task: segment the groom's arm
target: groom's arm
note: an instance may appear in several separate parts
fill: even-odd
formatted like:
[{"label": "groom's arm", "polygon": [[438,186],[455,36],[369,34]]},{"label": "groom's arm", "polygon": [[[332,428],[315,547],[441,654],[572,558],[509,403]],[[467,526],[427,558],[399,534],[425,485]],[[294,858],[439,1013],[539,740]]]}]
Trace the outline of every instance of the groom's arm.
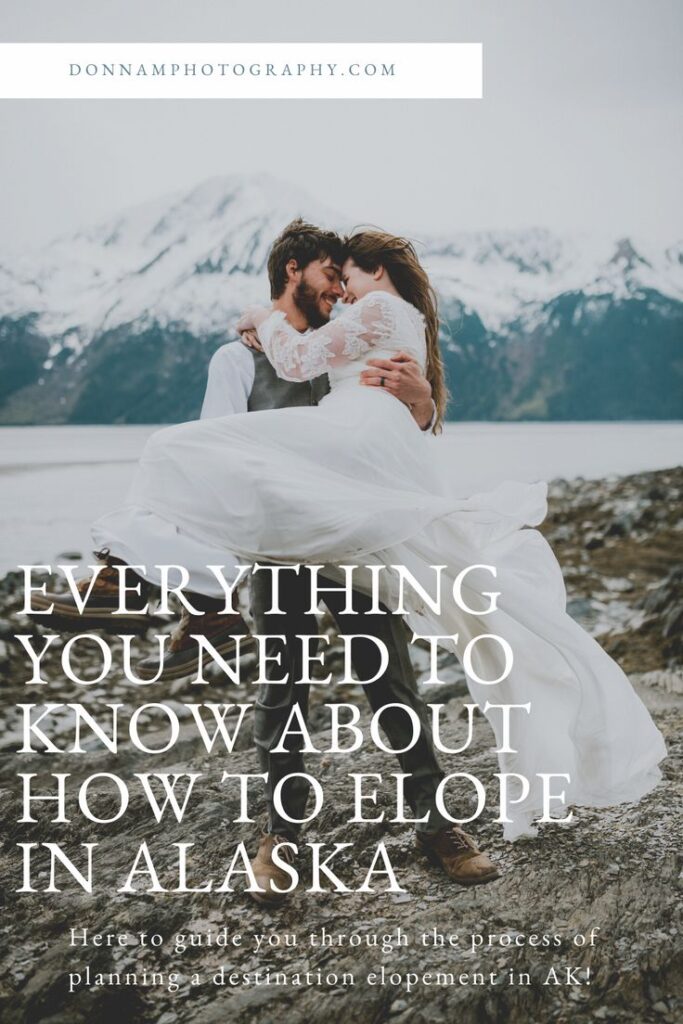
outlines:
[{"label": "groom's arm", "polygon": [[432,389],[418,362],[407,353],[401,352],[389,359],[370,359],[367,363],[368,368],[360,374],[361,385],[372,387],[383,387],[408,406],[414,419],[422,431],[432,428],[436,414],[436,408],[432,396]]},{"label": "groom's arm", "polygon": [[[401,352],[387,360],[368,360],[368,369],[361,373],[360,380],[364,386],[378,387],[384,386],[409,408],[416,423],[422,431],[428,431],[433,427],[436,416],[436,407],[432,397],[432,388],[418,363],[413,357]],[[255,329],[241,333],[241,341],[247,348],[260,352],[264,352]]]}]

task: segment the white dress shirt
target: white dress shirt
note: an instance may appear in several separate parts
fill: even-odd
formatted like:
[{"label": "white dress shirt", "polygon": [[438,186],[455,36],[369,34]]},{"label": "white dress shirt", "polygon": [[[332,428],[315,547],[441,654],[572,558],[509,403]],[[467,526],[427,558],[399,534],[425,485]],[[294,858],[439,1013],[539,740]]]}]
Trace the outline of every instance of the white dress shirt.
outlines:
[{"label": "white dress shirt", "polygon": [[249,397],[254,384],[255,368],[252,352],[240,340],[223,345],[217,350],[210,361],[207,384],[200,417],[202,419],[212,418],[247,412]]},{"label": "white dress shirt", "polygon": [[[248,412],[248,402],[254,384],[255,372],[254,360],[251,350],[240,341],[234,341],[226,344],[217,349],[210,361],[206,389],[200,415],[201,419],[220,417],[232,414]],[[433,402],[433,414],[429,423],[422,429],[426,432],[432,428],[436,415],[436,408]]]}]

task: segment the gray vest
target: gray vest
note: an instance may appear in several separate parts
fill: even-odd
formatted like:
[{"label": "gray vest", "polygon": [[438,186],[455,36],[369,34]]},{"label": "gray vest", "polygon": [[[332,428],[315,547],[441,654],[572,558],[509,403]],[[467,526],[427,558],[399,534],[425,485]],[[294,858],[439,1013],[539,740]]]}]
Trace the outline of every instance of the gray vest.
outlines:
[{"label": "gray vest", "polygon": [[248,411],[260,411],[291,407],[316,405],[329,391],[329,382],[326,374],[309,381],[299,382],[291,382],[279,378],[264,353],[252,351],[255,371],[253,386],[248,400]]}]

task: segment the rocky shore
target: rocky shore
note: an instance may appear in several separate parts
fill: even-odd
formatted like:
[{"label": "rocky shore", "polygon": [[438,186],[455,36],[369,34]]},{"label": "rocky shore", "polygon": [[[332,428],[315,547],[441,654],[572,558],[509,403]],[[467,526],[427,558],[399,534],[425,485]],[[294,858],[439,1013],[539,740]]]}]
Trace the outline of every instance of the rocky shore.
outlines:
[{"label": "rocky shore", "polygon": [[[303,886],[282,909],[261,908],[243,892],[118,893],[140,843],[148,842],[162,887],[177,885],[177,843],[191,843],[187,884],[200,890],[211,877],[219,885],[240,840],[254,853],[263,820],[262,798],[252,801],[254,823],[234,825],[239,809],[237,790],[220,785],[221,774],[258,771],[246,728],[229,757],[207,754],[187,705],[194,702],[249,703],[254,696],[248,682],[254,656],[245,654],[240,688],[214,673],[207,687],[192,687],[184,680],[132,690],[116,663],[105,681],[82,687],[61,675],[60,660],[67,635],[54,642],[43,660],[46,685],[26,686],[28,659],[13,634],[41,632],[20,612],[20,578],[10,575],[0,582],[0,660],[4,697],[0,736],[0,808],[5,827],[0,859],[6,885],[0,941],[0,1017],[9,1024],[107,1024],[111,1022],[207,1024],[324,1021],[340,1013],[349,1024],[451,1024],[618,1021],[674,1023],[681,1011],[681,926],[676,893],[681,846],[680,783],[676,784],[683,702],[683,468],[597,481],[556,481],[551,485],[549,515],[542,528],[564,569],[570,612],[621,663],[664,734],[670,752],[662,784],[639,804],[597,811],[578,808],[570,825],[541,827],[539,838],[505,845],[492,811],[483,815],[471,830],[503,870],[498,882],[468,891],[453,884],[416,854],[411,828],[389,822],[348,826],[348,771],[392,773],[396,762],[367,743],[355,756],[309,755],[309,769],[324,783],[325,808],[302,836],[303,843],[352,843],[334,863],[354,891],[363,880],[377,843],[384,842],[405,893],[306,893],[311,870],[302,856]],[[84,730],[83,754],[22,754],[16,703],[80,702],[95,715],[111,702],[131,707],[156,700],[176,709],[179,736],[170,756],[143,754],[124,738],[116,755]],[[75,796],[69,798],[69,822],[54,824],[41,806],[34,824],[20,824],[18,772],[34,773],[45,786],[53,773],[69,773],[68,793],[94,772],[125,776],[154,771],[202,772],[201,793],[180,823],[168,816],[157,826],[141,786],[132,784],[126,816],[110,825],[96,825],[80,817]],[[20,843],[58,843],[83,867],[83,843],[96,843],[97,891],[84,894],[62,866],[56,873],[61,892],[16,893],[22,883]],[[452,746],[465,737],[465,679],[455,659],[443,654],[440,691],[428,695],[449,709],[443,739]],[[496,763],[489,726],[479,717],[466,759],[443,755],[445,770],[472,772],[493,792]],[[323,687],[313,691],[310,729],[322,747],[330,729],[323,703],[330,698]],[[57,744],[74,729],[68,708],[46,718],[45,734]],[[114,814],[112,787],[104,780],[92,788],[92,806],[102,818]],[[93,672],[98,652],[95,644],[73,657],[79,673]],[[138,984],[97,984],[114,973],[136,975]],[[48,859],[44,855],[33,886],[49,887]],[[358,702],[357,687],[338,687],[335,699]],[[376,811],[392,816],[390,793],[382,789]],[[162,743],[150,717],[144,734],[149,747]],[[427,674],[426,652],[414,651],[419,676]],[[230,984],[230,974],[248,974],[251,983]],[[93,933],[120,938],[92,945]],[[367,706],[361,703],[361,726],[369,725]],[[437,973],[453,975],[453,984],[439,983]],[[148,643],[143,636],[135,642],[141,655]],[[324,619],[336,656],[332,624]]]}]

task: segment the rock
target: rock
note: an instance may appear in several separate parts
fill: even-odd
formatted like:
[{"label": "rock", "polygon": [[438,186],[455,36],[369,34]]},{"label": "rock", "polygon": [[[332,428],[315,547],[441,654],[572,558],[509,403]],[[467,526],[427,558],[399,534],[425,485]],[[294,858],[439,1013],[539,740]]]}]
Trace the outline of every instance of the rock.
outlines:
[{"label": "rock", "polygon": [[[567,545],[559,552],[572,614],[588,626],[600,621],[609,629],[600,642],[621,643],[618,655],[665,735],[670,752],[659,787],[639,803],[611,808],[576,808],[571,823],[541,825],[538,838],[508,845],[502,840],[494,806],[466,827],[501,867],[499,880],[471,891],[455,885],[415,851],[412,829],[395,821],[388,783],[397,761],[367,743],[351,757],[306,755],[306,766],[325,786],[323,814],[306,826],[303,841],[354,844],[335,862],[342,877],[359,885],[378,842],[384,842],[405,892],[396,899],[383,893],[312,894],[301,890],[280,908],[262,908],[242,893],[201,892],[204,880],[221,877],[240,840],[254,854],[266,811],[261,790],[255,786],[249,824],[238,824],[239,793],[220,783],[221,774],[259,771],[248,728],[229,756],[208,755],[187,717],[181,717],[181,743],[167,755],[152,758],[122,742],[117,760],[98,743],[86,755],[16,756],[15,720],[8,715],[0,746],[0,809],[8,837],[0,851],[0,869],[7,883],[0,942],[0,968],[8,983],[0,988],[0,1017],[9,1024],[31,1021],[70,1024],[111,1021],[199,1024],[242,1024],[283,1019],[319,1021],[335,1014],[349,1024],[396,1018],[431,1024],[493,1020],[516,1024],[538,1021],[674,1021],[675,974],[682,944],[677,922],[677,858],[683,845],[680,822],[674,815],[677,738],[682,726],[683,654],[678,645],[678,610],[683,604],[683,573],[669,567],[678,560],[683,534],[675,529],[678,514],[665,498],[651,496],[656,487],[667,497],[683,487],[683,469],[639,474],[608,481],[555,481],[548,522],[540,529]],[[55,825],[42,807],[29,827],[18,824],[16,771],[85,774],[120,771],[126,779],[154,770],[203,773],[198,799],[191,801],[181,823],[171,813],[157,826],[139,790],[132,786],[127,815],[110,826],[85,825],[73,812],[68,826]],[[86,951],[94,970],[177,969],[186,977],[196,968],[206,981],[194,990],[184,982],[177,993],[146,987],[66,992],[65,971],[81,958],[68,945],[68,929],[75,923],[95,931],[219,932],[300,934],[297,949],[201,946],[179,957],[137,946],[116,952]],[[80,701],[93,713],[108,702],[173,701],[175,709],[188,702],[254,700],[255,656],[241,660],[246,680],[238,695],[220,679],[198,688],[183,681],[136,690],[114,672],[108,682],[79,688],[60,677],[58,641],[44,656],[49,689],[30,700]],[[516,948],[423,947],[416,941],[385,956],[378,947],[309,947],[308,932],[390,934],[399,926],[413,937],[436,930],[443,935],[556,933],[565,938],[599,927],[598,943],[589,951]],[[65,873],[64,893],[17,893],[22,870],[15,843],[64,841],[73,856],[79,842],[96,842],[96,893],[82,894]],[[327,989],[262,986],[219,988],[207,982],[222,964],[230,974],[262,967],[355,973],[357,985]],[[117,889],[143,839],[158,858],[162,883],[173,885],[173,844],[190,842],[188,877],[196,892],[121,894]],[[491,988],[423,986],[414,991],[366,986],[362,976],[384,963],[394,971],[489,971],[504,983]],[[447,772],[471,772],[493,793],[498,767],[488,724],[477,715],[468,751],[440,757]],[[424,694],[445,705],[442,735],[445,746],[458,747],[464,734],[458,701],[448,699],[463,685],[460,668],[446,657],[438,662],[449,682]],[[352,826],[347,772],[383,775],[376,807],[365,807],[369,817],[384,814],[384,821]],[[8,642],[3,688],[8,706],[26,699],[26,664],[15,644]],[[593,968],[590,986],[542,986],[548,966],[565,960]],[[20,605],[21,578],[15,572],[0,580],[0,636]],[[321,706],[333,697],[328,687],[314,688],[310,732],[322,750],[329,739],[329,716]],[[112,786],[92,783],[92,806],[103,816],[113,813]],[[368,732],[370,713],[361,689],[345,690],[342,700],[359,703],[361,728]],[[610,524],[640,515],[653,502],[650,522],[610,534]],[[510,968],[533,974],[530,989],[504,984]],[[43,725],[57,742],[69,726],[64,714]],[[428,652],[417,647],[413,654],[418,677],[429,670]],[[95,650],[81,655],[77,671],[87,673],[95,664]],[[594,548],[584,547],[587,529],[608,541]],[[306,886],[311,868],[300,856]],[[42,886],[50,883],[47,872],[37,876]],[[472,806],[463,792],[463,810]]]},{"label": "rock", "polygon": [[591,600],[583,598],[572,598],[567,603],[567,611],[569,615],[585,627],[593,624],[596,620],[598,615],[598,611]]},{"label": "rock", "polygon": [[639,674],[635,677],[640,684],[644,686],[659,689],[666,693],[678,695],[683,695],[683,674],[680,670],[674,671],[656,670],[651,672]]},{"label": "rock", "polygon": [[633,525],[633,519],[629,516],[623,516],[612,521],[607,527],[603,536],[610,537],[622,537],[628,534]]},{"label": "rock", "polygon": [[662,635],[666,638],[677,636],[683,633],[683,603],[672,608],[665,617]]},{"label": "rock", "polygon": [[406,1000],[402,999],[397,999],[392,1002],[389,1008],[389,1015],[393,1016],[401,1013],[408,1009],[408,1004]]},{"label": "rock", "polygon": [[446,683],[440,684],[427,684],[422,680],[417,681],[420,694],[426,701],[432,704],[437,704],[446,703],[458,697],[466,697],[469,692],[464,674],[461,679]]},{"label": "rock", "polygon": [[603,585],[608,591],[616,593],[626,593],[634,590],[634,583],[626,578],[616,578],[605,578],[603,581]]},{"label": "rock", "polygon": [[650,591],[640,605],[647,612],[652,614],[668,610],[673,603],[679,603],[679,599],[683,596],[683,568],[676,567],[670,571],[664,579]]}]

